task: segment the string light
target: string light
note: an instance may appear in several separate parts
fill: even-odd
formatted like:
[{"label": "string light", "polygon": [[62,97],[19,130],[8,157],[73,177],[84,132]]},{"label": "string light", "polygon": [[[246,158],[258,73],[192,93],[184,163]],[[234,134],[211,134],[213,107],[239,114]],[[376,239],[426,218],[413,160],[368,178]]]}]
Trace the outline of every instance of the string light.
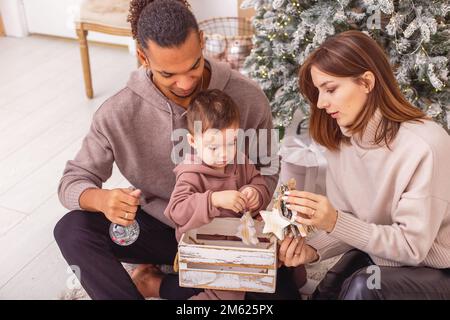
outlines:
[{"label": "string light", "polygon": [[[255,52],[255,62],[260,65],[265,64],[264,68],[260,66],[258,73],[267,89],[277,86],[280,82],[275,75],[279,73],[289,74],[290,69],[281,67],[285,64],[301,62],[306,58],[301,53],[303,48],[318,45],[313,37],[314,30],[307,25],[305,32],[301,34],[303,39],[294,39],[298,33],[293,33],[299,22],[300,14],[304,5],[309,11],[310,7],[300,0],[289,0],[287,5],[283,2],[287,8],[283,13],[283,9],[273,10],[275,14],[270,17],[270,23],[264,23],[268,26],[265,30],[261,24],[260,29],[266,33],[260,39],[260,47],[265,41],[270,48],[279,50],[281,54],[276,54],[272,57],[268,56],[263,52]],[[427,74],[427,65],[424,61],[434,52],[425,44],[423,39],[415,42],[411,39],[407,39],[403,42],[397,43],[397,35],[402,33],[401,27],[408,22],[409,13],[404,17],[398,12],[398,19],[392,20],[395,39],[390,39],[394,54],[396,49],[399,56],[417,55],[417,59],[410,65],[404,66],[401,61],[401,67],[412,71],[410,75],[406,74],[406,70],[399,76],[412,78],[411,83],[403,88],[402,92],[411,101],[423,110],[427,110],[426,95],[433,95],[437,97],[450,86],[442,86],[438,88],[431,87],[431,80]],[[273,110],[279,120],[282,127],[295,118],[289,113],[296,110],[298,106],[294,108],[288,106],[290,102],[282,103],[286,98],[282,95],[289,96],[291,92],[285,92],[275,99]],[[277,59],[281,66],[274,66],[274,71],[266,63],[272,59]],[[283,43],[291,40],[295,41],[291,50],[284,50]],[[377,28],[373,24],[369,29],[370,35],[377,36]],[[437,19],[439,30],[449,25]],[[450,121],[448,121],[449,131],[450,133]],[[308,16],[307,19],[316,19]],[[379,35],[385,37],[384,33]],[[390,16],[394,17],[395,12]],[[285,81],[283,85],[288,85]],[[428,91],[424,93],[420,91]]]}]

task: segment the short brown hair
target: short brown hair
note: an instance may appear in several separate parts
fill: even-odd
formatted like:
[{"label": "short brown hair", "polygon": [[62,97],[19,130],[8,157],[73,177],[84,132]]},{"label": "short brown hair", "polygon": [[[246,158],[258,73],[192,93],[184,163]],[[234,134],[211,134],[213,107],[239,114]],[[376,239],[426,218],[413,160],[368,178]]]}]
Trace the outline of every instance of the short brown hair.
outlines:
[{"label": "short brown hair", "polygon": [[234,125],[239,126],[240,116],[238,107],[229,95],[222,91],[217,89],[212,89],[199,92],[193,99],[187,111],[187,117],[188,129],[192,135],[194,132],[194,121],[201,121],[202,125],[202,132],[204,132],[208,129],[216,129],[220,130],[232,127]]},{"label": "short brown hair", "polygon": [[326,110],[317,108],[318,94],[318,89],[314,86],[311,75],[312,66],[316,67],[323,72],[338,77],[352,77],[356,81],[362,81],[361,77],[367,70],[375,75],[375,86],[369,93],[366,105],[349,128],[351,134],[362,134],[367,124],[378,107],[382,115],[382,121],[377,129],[374,143],[379,144],[384,141],[388,147],[395,137],[403,121],[418,120],[426,118],[425,114],[406,100],[399,87],[387,58],[382,48],[369,36],[362,32],[353,30],[344,32],[329,38],[306,59],[299,71],[299,85],[300,91],[309,102],[311,107],[310,128],[310,135],[315,141],[331,150],[339,150],[341,142],[349,143],[349,138],[343,135],[336,121],[326,114]]}]

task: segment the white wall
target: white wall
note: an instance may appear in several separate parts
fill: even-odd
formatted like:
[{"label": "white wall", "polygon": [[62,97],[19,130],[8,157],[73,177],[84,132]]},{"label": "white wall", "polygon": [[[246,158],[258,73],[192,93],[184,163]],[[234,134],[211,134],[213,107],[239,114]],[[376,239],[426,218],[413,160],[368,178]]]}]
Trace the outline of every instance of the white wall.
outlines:
[{"label": "white wall", "polygon": [[57,36],[75,38],[76,34],[73,22],[81,0],[22,0],[24,4],[28,27],[31,34],[32,33],[47,34]]},{"label": "white wall", "polygon": [[[81,0],[0,0],[3,18],[7,35],[21,36],[25,36],[27,31],[31,33],[45,34],[72,38],[76,38],[76,36],[73,24],[73,20],[77,13]],[[237,16],[238,12],[238,7],[237,0],[189,0],[194,14],[199,21],[210,18],[215,17]],[[121,44],[130,44],[130,38],[111,36],[90,32],[87,39],[102,42]],[[7,9],[3,11],[3,6]]]},{"label": "white wall", "polygon": [[[28,29],[30,33],[44,34],[69,38],[76,38],[76,34],[73,19],[79,15],[79,6],[82,0],[22,0],[24,4],[26,19],[27,19]],[[131,40],[127,37],[112,36],[104,34],[89,32],[88,39],[96,41],[110,43],[126,45],[130,44]]]},{"label": "white wall", "polygon": [[238,15],[238,0],[188,0],[191,5],[193,12],[197,19],[199,21],[207,19],[214,17],[234,17]]},{"label": "white wall", "polygon": [[16,37],[22,37],[27,36],[28,32],[26,21],[24,13],[23,6],[20,0],[0,0],[0,12],[2,13],[2,17],[6,35]]}]

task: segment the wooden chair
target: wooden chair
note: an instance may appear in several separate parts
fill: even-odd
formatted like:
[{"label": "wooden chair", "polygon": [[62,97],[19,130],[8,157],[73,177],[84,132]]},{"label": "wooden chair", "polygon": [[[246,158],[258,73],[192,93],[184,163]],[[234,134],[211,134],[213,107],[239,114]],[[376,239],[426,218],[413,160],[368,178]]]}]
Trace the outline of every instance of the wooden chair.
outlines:
[{"label": "wooden chair", "polygon": [[3,23],[2,18],[0,13],[0,36],[5,36],[4,26]]},{"label": "wooden chair", "polygon": [[80,45],[80,50],[85,86],[86,95],[89,99],[93,98],[93,91],[87,36],[89,31],[91,31],[120,36],[131,36],[131,27],[127,20],[130,0],[84,0],[81,4],[79,18],[76,22],[76,31]]}]

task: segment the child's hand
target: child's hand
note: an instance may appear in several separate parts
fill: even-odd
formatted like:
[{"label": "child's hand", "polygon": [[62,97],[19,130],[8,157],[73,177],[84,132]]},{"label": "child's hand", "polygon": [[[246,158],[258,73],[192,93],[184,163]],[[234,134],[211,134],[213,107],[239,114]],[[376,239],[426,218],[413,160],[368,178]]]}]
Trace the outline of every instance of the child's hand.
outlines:
[{"label": "child's hand", "polygon": [[259,193],[255,188],[251,187],[247,187],[242,190],[242,194],[244,194],[246,198],[246,208],[251,211],[255,210],[256,209],[260,206],[260,198]]},{"label": "child's hand", "polygon": [[234,190],[227,190],[225,191],[213,192],[211,196],[211,201],[213,206],[234,211],[236,213],[244,211],[246,204],[246,198],[241,192]]}]

